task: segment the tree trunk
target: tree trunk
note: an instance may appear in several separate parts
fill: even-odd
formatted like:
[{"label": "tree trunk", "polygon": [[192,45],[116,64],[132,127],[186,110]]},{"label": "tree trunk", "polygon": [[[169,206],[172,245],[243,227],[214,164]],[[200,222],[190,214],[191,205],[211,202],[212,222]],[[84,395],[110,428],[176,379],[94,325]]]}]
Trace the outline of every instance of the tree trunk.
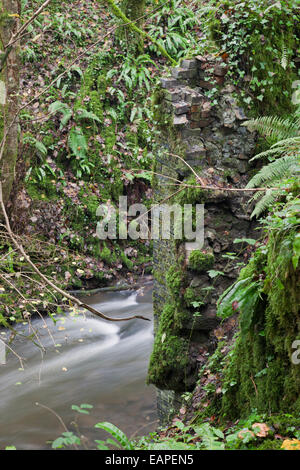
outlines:
[{"label": "tree trunk", "polygon": [[0,27],[0,34],[2,54],[3,69],[1,73],[2,88],[1,99],[1,141],[4,135],[5,141],[0,165],[1,173],[1,178],[3,189],[3,200],[6,205],[11,193],[15,176],[15,170],[18,153],[19,136],[18,125],[18,120],[13,118],[17,112],[19,101],[19,74],[20,70],[19,53],[19,46],[18,42],[14,43],[11,50],[7,51],[5,47],[9,42],[13,33],[18,29],[19,25],[20,4],[19,0],[2,0],[0,3],[1,14]]},{"label": "tree trunk", "polygon": [[[134,21],[138,28],[142,28],[144,20],[142,18],[145,13],[145,0],[122,0],[121,5],[121,9],[125,15],[129,20]],[[121,43],[126,44],[127,50],[130,54],[137,55],[143,52],[143,38],[140,34],[133,30],[128,27],[121,27],[118,36]]]}]

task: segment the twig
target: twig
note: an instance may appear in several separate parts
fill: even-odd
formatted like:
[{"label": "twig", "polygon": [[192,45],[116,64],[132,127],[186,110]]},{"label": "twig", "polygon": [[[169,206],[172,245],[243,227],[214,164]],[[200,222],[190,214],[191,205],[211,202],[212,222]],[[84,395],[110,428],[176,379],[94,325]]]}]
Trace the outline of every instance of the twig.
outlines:
[{"label": "twig", "polygon": [[23,362],[23,358],[16,353],[2,338],[1,340],[5,345],[18,359],[20,363],[22,369],[24,369]]},{"label": "twig", "polygon": [[9,42],[5,47],[5,49],[11,47],[14,42],[18,39],[23,32],[46,7],[52,0],[47,0],[35,11],[32,16],[17,30],[15,34],[13,34]]},{"label": "twig", "polygon": [[123,321],[128,321],[134,319],[142,319],[150,322],[150,319],[140,315],[136,315],[124,318],[112,318],[107,316],[90,306],[80,301],[80,300],[61,289],[46,277],[36,266],[31,260],[25,251],[23,247],[16,239],[11,229],[10,224],[6,210],[4,204],[2,194],[2,184],[0,181],[0,203],[2,211],[6,224],[6,228],[11,239],[16,248],[20,252],[27,262],[39,276],[42,279],[53,289],[64,297],[69,300],[80,308],[83,308],[89,311],[95,315],[108,321],[116,322]]},{"label": "twig", "polygon": [[[39,407],[41,407],[45,409],[51,413],[58,419],[62,426],[65,431],[65,432],[69,432],[69,431],[64,422],[62,418],[52,409],[45,405],[41,404],[37,402],[34,404]],[[78,446],[76,444],[72,444],[75,449],[78,450]]]},{"label": "twig", "polygon": [[[201,188],[206,190],[219,191],[230,191],[251,192],[273,190],[277,190],[280,188],[265,188],[267,187],[261,188],[234,188],[222,186],[209,186],[204,184],[198,185],[187,184],[175,178],[159,173],[155,172],[151,170],[138,169],[134,169],[130,171],[140,171],[143,173],[151,173],[158,176],[174,181],[175,182],[169,185],[178,186],[183,186],[187,188]],[[188,165],[196,176],[199,181],[200,177],[183,159],[181,160]],[[180,157],[174,154],[169,154],[176,156],[179,158],[182,158]]]},{"label": "twig", "polygon": [[258,395],[257,386],[256,385],[253,378],[252,374],[251,373],[250,378],[253,384],[255,391],[257,397]]},{"label": "twig", "polygon": [[169,155],[174,156],[178,158],[185,163],[188,168],[191,169],[194,174],[201,184],[201,186],[194,185],[190,186],[196,188],[198,187],[209,190],[232,191],[262,191],[273,190],[277,190],[280,188],[236,188],[218,187],[208,186],[204,184],[200,177],[195,171],[183,158],[178,155],[171,153],[169,153]]}]

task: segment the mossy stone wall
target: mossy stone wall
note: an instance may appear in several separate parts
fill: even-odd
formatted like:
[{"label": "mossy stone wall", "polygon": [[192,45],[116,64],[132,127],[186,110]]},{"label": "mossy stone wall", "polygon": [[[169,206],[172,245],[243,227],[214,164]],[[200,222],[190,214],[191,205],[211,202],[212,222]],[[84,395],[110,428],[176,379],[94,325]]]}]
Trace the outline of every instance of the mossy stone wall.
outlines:
[{"label": "mossy stone wall", "polygon": [[[220,294],[231,284],[238,274],[238,263],[242,260],[238,251],[241,246],[233,243],[236,238],[258,237],[245,206],[247,199],[241,192],[227,191],[223,188],[240,188],[246,184],[250,167],[248,161],[254,153],[255,138],[242,124],[246,117],[243,110],[239,107],[236,95],[237,91],[226,79],[227,65],[218,59],[198,57],[191,60],[183,60],[180,67],[172,68],[172,77],[161,78],[161,85],[156,91],[153,98],[153,111],[161,137],[157,144],[155,168],[156,174],[153,183],[157,202],[165,201],[169,204],[204,204],[204,246],[192,252],[185,240],[154,240],[154,294],[155,340],[148,373],[148,382],[156,385],[163,393],[163,402],[167,404],[166,393],[172,403],[176,402],[176,394],[191,390],[198,377],[198,355],[204,351],[209,354],[216,348],[213,332],[220,322],[216,316],[216,302]],[[199,187],[199,181],[206,186],[213,186],[216,190],[205,190]],[[207,92],[216,86],[213,99]],[[171,186],[173,180],[167,178],[174,178],[179,185]],[[221,274],[214,276],[213,271]],[[234,259],[232,253],[238,253]],[[200,181],[193,172],[200,176]]]}]

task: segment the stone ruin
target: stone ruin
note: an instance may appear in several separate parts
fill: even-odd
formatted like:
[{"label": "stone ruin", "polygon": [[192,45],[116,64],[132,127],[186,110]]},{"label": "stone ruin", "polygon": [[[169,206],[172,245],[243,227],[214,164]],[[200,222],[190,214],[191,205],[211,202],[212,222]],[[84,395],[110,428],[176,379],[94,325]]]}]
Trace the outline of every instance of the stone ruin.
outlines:
[{"label": "stone ruin", "polygon": [[[185,280],[178,298],[184,299],[186,291],[196,299],[202,299],[203,303],[200,308],[200,316],[193,318],[192,307],[176,335],[189,340],[189,362],[185,371],[175,362],[171,371],[162,367],[161,378],[151,379],[151,360],[148,380],[159,388],[158,410],[162,421],[176,404],[176,400],[182,392],[191,390],[196,382],[201,364],[198,360],[199,352],[212,353],[215,347],[214,332],[220,321],[216,314],[216,303],[218,298],[237,278],[239,266],[245,255],[239,252],[242,245],[233,241],[237,239],[258,237],[254,222],[250,220],[249,194],[231,189],[246,187],[251,169],[249,159],[253,156],[256,138],[243,124],[247,117],[238,100],[238,91],[228,78],[228,65],[220,58],[199,56],[189,60],[182,60],[180,67],[171,68],[171,77],[161,78],[161,84],[154,96],[154,114],[160,134],[156,152],[156,176],[154,186],[156,202],[167,201],[171,205],[174,200],[171,195],[180,188],[180,184],[190,184],[193,176],[195,183],[211,186],[214,190],[200,190],[186,189],[181,202],[204,202],[204,240],[203,253],[212,255],[209,269],[223,273],[213,279],[205,268],[195,269],[189,266],[190,253],[186,251],[185,243],[172,240],[154,240],[154,300],[155,334],[158,330],[164,308],[168,302],[175,300],[165,275],[171,267],[180,264]],[[177,186],[171,186],[169,177],[177,180]],[[193,171],[201,178],[195,178]],[[209,293],[203,297],[203,292]]]}]

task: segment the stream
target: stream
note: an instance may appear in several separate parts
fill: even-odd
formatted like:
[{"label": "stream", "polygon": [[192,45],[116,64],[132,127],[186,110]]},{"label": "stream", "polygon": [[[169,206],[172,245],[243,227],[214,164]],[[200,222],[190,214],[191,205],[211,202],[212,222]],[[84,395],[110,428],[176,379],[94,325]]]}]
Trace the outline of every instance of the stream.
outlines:
[{"label": "stream", "polygon": [[[28,335],[34,329],[45,351],[40,348],[24,337],[16,336],[11,346],[16,353],[23,358],[23,371],[19,358],[10,351],[7,355],[6,365],[0,365],[0,450],[11,444],[18,449],[47,449],[52,445],[48,443],[59,437],[64,430],[58,418],[49,410],[40,405],[50,408],[61,417],[69,430],[75,432],[77,428],[87,439],[87,447],[95,448],[94,440],[110,437],[103,431],[93,428],[97,422],[108,421],[121,428],[129,437],[148,433],[156,428],[156,396],[154,387],[145,385],[148,362],[153,342],[153,323],[137,319],[126,322],[114,323],[107,322],[89,314],[84,315],[72,310],[63,315],[59,314],[55,315],[56,325],[50,317],[32,319],[30,328],[28,324],[19,324],[16,329],[21,333]],[[145,286],[137,291],[107,292],[83,299],[109,316],[122,317],[139,314],[152,319],[152,286]],[[89,414],[81,414],[71,409],[72,405],[79,405],[88,404],[93,406]],[[0,338],[7,341],[8,333],[2,330]]]}]

